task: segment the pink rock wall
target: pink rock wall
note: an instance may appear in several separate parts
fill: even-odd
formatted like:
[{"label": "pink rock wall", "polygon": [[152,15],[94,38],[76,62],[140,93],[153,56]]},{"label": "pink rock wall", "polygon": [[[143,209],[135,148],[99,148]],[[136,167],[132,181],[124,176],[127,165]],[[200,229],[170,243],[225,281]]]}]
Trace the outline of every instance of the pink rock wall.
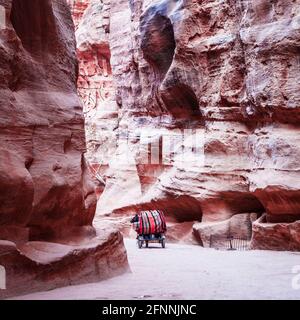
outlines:
[{"label": "pink rock wall", "polygon": [[71,12],[75,27],[75,31],[78,27],[78,23],[79,24],[81,20],[85,10],[88,6],[90,2],[90,0],[66,0],[71,9]]},{"label": "pink rock wall", "polygon": [[[104,266],[105,274],[109,274],[110,268],[106,255],[99,252],[105,247],[109,251],[109,243],[106,239],[115,234],[112,245],[116,246],[116,254],[119,258],[115,271],[120,271],[127,263],[121,235],[114,231],[105,231],[101,237],[101,246],[95,239],[97,232],[92,226],[96,205],[95,186],[88,171],[84,155],[86,148],[82,105],[76,92],[77,66],[74,27],[70,11],[65,1],[13,0],[4,0],[0,3],[6,12],[6,23],[0,31],[0,91],[0,217],[0,251],[8,253],[0,256],[0,265],[6,266],[8,288],[0,294],[7,296],[38,289],[46,289],[65,284],[65,280],[63,275],[66,259],[76,260],[76,254],[82,250],[90,248],[90,254],[83,254],[81,258],[82,267],[81,274],[74,269],[71,277],[74,282],[100,278],[101,268],[96,272],[89,270],[91,259]],[[45,261],[40,264],[40,254],[48,255],[50,265],[54,260],[56,266],[50,281],[43,281],[38,275],[44,272],[41,265],[48,265]],[[57,256],[51,258],[52,246],[57,252]],[[69,246],[65,251],[59,248],[62,243]],[[34,242],[40,243],[37,250]],[[32,283],[32,288],[27,284]],[[24,254],[27,258],[21,258]]]},{"label": "pink rock wall", "polygon": [[[280,0],[275,3],[266,0],[186,1],[161,0],[107,1],[100,2],[98,14],[104,14],[104,3],[107,9],[105,13],[109,26],[106,37],[110,50],[110,60],[118,110],[117,127],[106,130],[127,136],[129,142],[126,147],[118,145],[114,155],[123,155],[130,149],[130,160],[121,166],[109,162],[109,170],[104,173],[106,184],[97,206],[98,217],[104,214],[115,212],[117,221],[126,212],[131,214],[133,206],[161,206],[176,222],[198,221],[209,222],[225,220],[236,214],[249,213],[266,214],[266,222],[293,222],[300,218],[300,194],[298,158],[300,154],[299,113],[299,12],[300,8],[298,3]],[[140,163],[144,151],[148,150],[148,142],[158,142],[166,136],[178,134],[178,129],[200,130],[203,135],[204,162],[191,166],[191,154],[185,158],[183,163],[177,160],[178,151],[167,165],[160,163],[154,170],[153,163]],[[112,147],[100,140],[101,150]],[[145,129],[150,138],[146,141],[141,138]],[[194,139],[196,133],[190,133],[189,138]],[[88,15],[91,22],[95,15]],[[103,132],[100,125],[96,131]]]},{"label": "pink rock wall", "polygon": [[[106,151],[102,147],[114,139],[111,133],[118,125],[118,107],[116,102],[115,93],[116,89],[112,75],[112,71],[110,63],[111,55],[109,41],[109,17],[110,3],[107,1],[72,1],[68,1],[76,27],[77,49],[77,55],[79,62],[79,75],[77,84],[78,92],[84,107],[87,148],[87,157],[92,168],[97,168],[101,158]],[[94,173],[98,172],[93,170]]]},{"label": "pink rock wall", "polygon": [[[61,0],[54,5],[50,0],[42,3],[35,1],[30,6],[21,0],[5,1],[10,17],[5,30],[1,30],[2,47],[1,54],[1,126],[1,225],[30,226],[33,233],[45,230],[45,234],[72,226],[91,225],[95,207],[95,198],[91,181],[88,177],[83,154],[85,150],[85,137],[81,103],[76,94],[76,63],[72,20],[65,3]],[[36,11],[41,11],[40,16],[36,16]],[[57,23],[62,23],[60,29]]]}]

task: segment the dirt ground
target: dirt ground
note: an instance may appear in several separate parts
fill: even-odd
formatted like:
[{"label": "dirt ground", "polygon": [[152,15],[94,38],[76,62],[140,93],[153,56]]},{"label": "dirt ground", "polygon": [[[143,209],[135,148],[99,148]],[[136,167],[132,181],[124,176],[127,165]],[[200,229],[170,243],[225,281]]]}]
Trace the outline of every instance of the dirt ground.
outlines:
[{"label": "dirt ground", "polygon": [[294,267],[300,264],[300,253],[264,251],[221,251],[213,249],[205,249],[199,246],[188,245],[170,244],[163,250],[158,244],[151,244],[149,248],[138,249],[135,240],[125,239],[125,243],[132,272],[101,282],[61,288],[46,292],[39,292],[16,298],[20,299],[300,299],[300,289],[293,288],[292,283],[297,283],[296,274],[292,272]]}]

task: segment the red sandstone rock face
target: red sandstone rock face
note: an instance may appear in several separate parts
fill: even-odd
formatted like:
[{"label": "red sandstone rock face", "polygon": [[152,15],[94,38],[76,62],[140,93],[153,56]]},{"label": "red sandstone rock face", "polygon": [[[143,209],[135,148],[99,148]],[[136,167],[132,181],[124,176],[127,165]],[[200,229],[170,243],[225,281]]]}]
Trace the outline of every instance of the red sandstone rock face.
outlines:
[{"label": "red sandstone rock face", "polygon": [[[6,1],[7,10],[10,14],[7,29],[0,31],[3,44],[1,52],[1,91],[1,182],[1,225],[30,226],[33,233],[41,233],[40,238],[60,229],[91,224],[94,215],[95,201],[93,187],[86,176],[86,167],[83,155],[85,148],[83,121],[81,105],[75,93],[76,67],[74,40],[72,33],[72,21],[66,6],[62,0],[57,3],[34,1],[30,6],[23,0]],[[42,13],[36,17],[36,12]]]},{"label": "red sandstone rock face", "polygon": [[102,229],[97,232],[98,236],[94,237],[88,241],[85,239],[77,243],[73,241],[71,244],[31,241],[16,246],[14,242],[0,240],[0,255],[2,255],[0,262],[6,269],[6,290],[1,290],[0,298],[9,297],[36,291],[50,290],[59,287],[79,284],[89,282],[95,282],[119,275],[128,269],[128,265],[126,252],[120,232],[111,230],[104,230]]},{"label": "red sandstone rock face", "polygon": [[299,220],[291,223],[271,223],[266,221],[266,216],[262,216],[261,218],[256,221],[253,225],[253,233],[251,246],[253,249],[272,250],[279,250],[300,251],[300,224]]},{"label": "red sandstone rock face", "polygon": [[194,224],[193,231],[195,236],[201,244],[205,247],[222,248],[227,245],[230,238],[238,240],[249,241],[251,238],[251,234],[252,224],[257,218],[256,214],[243,213],[245,214],[241,214],[235,215],[229,219],[216,222],[203,222]]},{"label": "red sandstone rock face", "polygon": [[74,22],[75,28],[76,30],[78,27],[79,22],[80,24],[80,20],[81,20],[85,10],[88,6],[90,2],[90,0],[78,0],[80,1],[72,0],[66,0],[71,9],[72,17]]},{"label": "red sandstone rock face", "polygon": [[79,62],[78,92],[84,106],[84,111],[86,128],[87,150],[87,157],[96,173],[99,168],[99,164],[101,157],[107,153],[107,148],[102,148],[110,143],[113,145],[115,138],[112,132],[118,125],[118,108],[115,95],[115,86],[113,80],[110,59],[111,58],[109,40],[109,17],[110,3],[106,1],[93,2],[89,1],[68,1],[72,11],[74,20],[77,27],[76,31],[77,45],[77,54]]},{"label": "red sandstone rock face", "polygon": [[[9,288],[4,295],[10,295],[29,290],[28,285],[24,286],[22,276],[30,282],[36,274],[44,271],[38,265],[39,261],[38,254],[32,255],[31,248],[32,241],[39,241],[46,255],[50,253],[52,244],[43,241],[60,242],[70,245],[67,256],[74,262],[77,258],[72,243],[77,246],[78,251],[88,249],[93,243],[94,249],[88,254],[84,252],[84,259],[89,261],[83,269],[92,275],[85,279],[100,279],[99,275],[88,269],[90,263],[101,251],[101,246],[97,245],[96,232],[91,225],[95,213],[96,199],[93,183],[89,174],[84,157],[85,145],[84,122],[81,103],[76,93],[77,63],[75,56],[75,49],[74,27],[70,12],[65,1],[35,0],[29,2],[25,0],[9,0],[1,2],[7,13],[6,28],[0,30],[0,91],[0,146],[0,239],[15,242],[9,246],[15,248],[12,254],[0,255],[0,264],[7,268]],[[52,288],[61,284],[65,266],[64,253],[55,260],[58,271],[53,276],[53,283],[40,282],[36,288]],[[120,263],[116,269],[120,270],[127,265],[120,238],[115,244],[119,251]],[[73,281],[84,281],[85,275],[76,273],[74,268]],[[104,257],[98,260],[108,269],[104,273],[109,274],[110,267]],[[20,271],[13,270],[12,265],[19,263]],[[102,239],[105,247],[109,251],[109,243]],[[23,256],[25,246],[28,254],[26,260]],[[25,267],[32,265],[30,272]]]},{"label": "red sandstone rock face", "polygon": [[[128,147],[118,145],[115,153],[111,151],[111,146],[100,139],[101,150],[105,150],[104,144],[110,152],[110,156],[123,154],[129,149],[130,157],[120,165],[108,161],[109,170],[104,173],[106,184],[97,206],[98,215],[134,211],[136,205],[162,207],[167,211],[169,218],[179,221],[220,221],[230,219],[233,215],[254,212],[258,214],[266,213],[266,222],[291,222],[300,218],[300,181],[298,159],[300,155],[299,113],[299,4],[285,1],[270,2],[266,0],[240,1],[176,1],[170,0],[108,1],[104,4],[109,8],[108,44],[117,103],[119,107],[117,126],[112,129],[110,138],[119,135],[128,137]],[[165,136],[178,135],[178,129],[202,130],[204,143],[204,163],[191,164],[191,152],[183,162],[178,159],[180,151],[175,152],[168,163],[157,162],[145,163],[140,159],[151,157],[154,151],[148,147],[150,142],[160,148],[159,143]],[[92,21],[94,16],[85,11],[86,18]],[[191,131],[187,137],[194,140],[196,133]],[[99,7],[99,15],[103,15],[104,9]],[[253,247],[259,247],[257,240]],[[178,147],[183,143],[177,140]],[[95,44],[101,40],[94,39]]]}]

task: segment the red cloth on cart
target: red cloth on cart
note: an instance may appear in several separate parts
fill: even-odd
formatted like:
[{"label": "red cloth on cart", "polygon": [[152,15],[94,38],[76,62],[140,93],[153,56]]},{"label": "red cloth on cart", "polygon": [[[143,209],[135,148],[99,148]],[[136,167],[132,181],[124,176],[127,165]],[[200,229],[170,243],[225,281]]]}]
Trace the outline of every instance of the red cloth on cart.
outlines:
[{"label": "red cloth on cart", "polygon": [[149,234],[164,233],[166,230],[166,223],[164,215],[162,211],[160,210],[151,210],[147,211],[141,211],[139,214],[139,222],[137,226],[136,224],[136,231],[140,234],[148,235]]}]

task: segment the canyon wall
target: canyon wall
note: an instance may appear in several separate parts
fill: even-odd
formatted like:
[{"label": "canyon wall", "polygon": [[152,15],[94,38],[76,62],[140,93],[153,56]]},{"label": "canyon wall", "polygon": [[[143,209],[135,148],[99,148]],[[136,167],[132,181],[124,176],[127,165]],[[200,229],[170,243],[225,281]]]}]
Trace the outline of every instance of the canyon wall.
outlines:
[{"label": "canyon wall", "polygon": [[[129,233],[127,216],[140,208],[161,208],[165,210],[169,220],[169,239],[202,242],[201,236],[207,225],[214,234],[214,222],[217,230],[220,221],[226,221],[236,214],[256,214],[260,219],[253,224],[252,248],[281,250],[286,249],[299,250],[300,188],[299,177],[300,136],[299,132],[300,108],[300,5],[298,1],[238,0],[213,1],[209,0],[104,0],[100,1],[82,1],[86,6],[76,32],[81,69],[79,79],[90,87],[81,90],[86,108],[89,160],[100,180],[100,196],[97,206],[97,220],[104,219],[118,225],[125,233]],[[99,100],[85,98],[91,94],[104,96]]]},{"label": "canyon wall", "polygon": [[0,106],[0,264],[6,268],[6,290],[0,290],[0,298],[37,290],[46,290],[60,286],[98,280],[123,272],[128,268],[126,254],[121,234],[117,230],[109,229],[95,229],[92,225],[96,207],[95,184],[90,175],[84,155],[86,149],[82,105],[76,92],[77,66],[74,26],[69,8],[64,0],[53,1],[49,0],[1,0],[0,5],[6,14],[5,21],[1,21],[0,38]]}]

